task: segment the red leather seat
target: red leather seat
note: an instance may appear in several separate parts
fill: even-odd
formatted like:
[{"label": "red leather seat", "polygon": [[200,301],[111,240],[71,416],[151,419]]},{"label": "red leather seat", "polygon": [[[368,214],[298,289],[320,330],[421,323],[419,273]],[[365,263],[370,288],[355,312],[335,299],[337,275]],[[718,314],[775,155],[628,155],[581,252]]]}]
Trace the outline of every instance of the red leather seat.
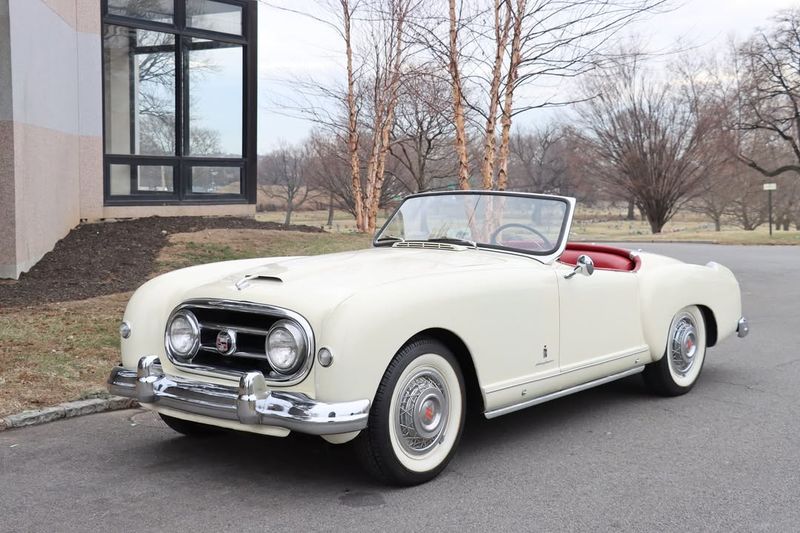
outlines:
[{"label": "red leather seat", "polygon": [[579,255],[588,255],[593,260],[595,268],[607,270],[626,271],[635,271],[639,266],[640,261],[638,257],[632,256],[629,250],[608,246],[589,244],[568,242],[565,251],[558,260],[562,263],[570,265],[576,265]]}]

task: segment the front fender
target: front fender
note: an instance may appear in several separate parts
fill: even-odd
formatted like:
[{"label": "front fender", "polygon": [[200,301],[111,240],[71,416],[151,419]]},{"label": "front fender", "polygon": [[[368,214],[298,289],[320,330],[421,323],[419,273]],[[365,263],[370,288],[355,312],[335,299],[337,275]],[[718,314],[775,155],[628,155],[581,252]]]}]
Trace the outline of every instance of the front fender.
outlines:
[{"label": "front fender", "polygon": [[556,354],[558,350],[557,287],[552,269],[529,267],[504,271],[504,276],[496,276],[490,271],[428,276],[380,286],[354,295],[337,306],[319,325],[318,346],[330,349],[334,357],[333,364],[326,368],[316,365],[315,382],[317,397],[330,402],[344,401],[355,398],[372,399],[392,358],[407,341],[421,332],[433,328],[449,331],[462,340],[471,356],[477,379],[482,388],[536,372],[536,356],[546,344]]},{"label": "front fender", "polygon": [[738,320],[741,316],[741,298],[739,285],[732,272],[727,268],[716,263],[710,263],[704,266],[680,263],[675,263],[662,266],[649,272],[645,270],[641,274],[640,289],[641,305],[645,338],[650,347],[653,360],[659,360],[665,353],[669,328],[674,315],[682,308],[692,305],[705,306],[710,309],[716,321],[718,342],[735,332]]}]

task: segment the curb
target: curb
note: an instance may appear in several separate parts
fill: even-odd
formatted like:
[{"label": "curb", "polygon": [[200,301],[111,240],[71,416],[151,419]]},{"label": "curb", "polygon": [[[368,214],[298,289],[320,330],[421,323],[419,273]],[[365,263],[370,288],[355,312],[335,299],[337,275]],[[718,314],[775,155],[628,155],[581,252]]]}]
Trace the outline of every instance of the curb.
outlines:
[{"label": "curb", "polygon": [[108,411],[125,409],[138,406],[138,402],[132,399],[116,396],[105,398],[96,398],[63,403],[53,407],[49,407],[39,410],[30,410],[0,418],[0,432],[10,429],[43,424],[57,420],[81,416]]}]

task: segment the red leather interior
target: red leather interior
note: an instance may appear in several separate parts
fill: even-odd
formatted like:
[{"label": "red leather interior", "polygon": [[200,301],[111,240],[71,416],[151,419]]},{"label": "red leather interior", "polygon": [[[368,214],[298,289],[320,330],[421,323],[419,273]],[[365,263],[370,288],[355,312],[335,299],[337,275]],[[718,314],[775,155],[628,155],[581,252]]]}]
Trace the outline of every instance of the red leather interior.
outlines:
[{"label": "red leather interior", "polygon": [[595,268],[608,270],[625,271],[634,271],[638,269],[641,261],[636,255],[632,256],[630,250],[608,246],[583,243],[578,243],[568,242],[565,251],[558,260],[559,262],[570,265],[576,265],[579,255],[588,255],[593,260]]}]

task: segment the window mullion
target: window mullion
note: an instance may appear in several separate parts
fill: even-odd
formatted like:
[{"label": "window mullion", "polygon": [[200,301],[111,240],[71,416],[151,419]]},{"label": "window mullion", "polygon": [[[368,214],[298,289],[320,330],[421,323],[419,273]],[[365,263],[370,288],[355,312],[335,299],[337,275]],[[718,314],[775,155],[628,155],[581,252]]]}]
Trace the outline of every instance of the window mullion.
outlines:
[{"label": "window mullion", "polygon": [[175,23],[179,31],[183,31],[186,27],[186,0],[175,0],[174,13],[175,19]]}]

